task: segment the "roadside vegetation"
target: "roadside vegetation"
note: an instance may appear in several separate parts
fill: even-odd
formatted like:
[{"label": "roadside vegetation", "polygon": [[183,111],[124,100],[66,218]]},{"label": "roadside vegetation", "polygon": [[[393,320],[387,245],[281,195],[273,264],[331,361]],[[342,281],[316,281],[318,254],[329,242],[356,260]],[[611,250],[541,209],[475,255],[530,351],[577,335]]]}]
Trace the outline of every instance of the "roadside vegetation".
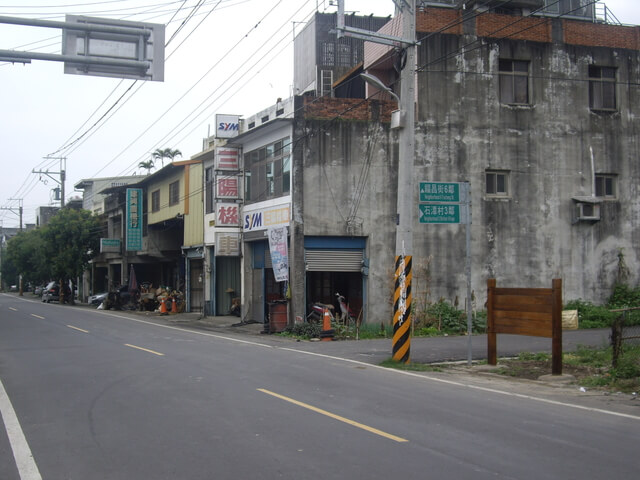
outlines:
[{"label": "roadside vegetation", "polygon": [[21,275],[24,286],[44,285],[51,280],[77,279],[89,265],[89,261],[95,253],[99,251],[99,244],[102,228],[99,218],[87,211],[64,208],[51,218],[47,225],[20,233],[9,240],[6,248],[2,253],[2,278],[4,284],[18,284]]},{"label": "roadside vegetation", "polygon": [[[564,352],[563,357],[563,372],[574,376],[578,385],[587,388],[609,391],[636,392],[640,391],[640,338],[635,343],[625,344],[615,366],[613,360],[613,350],[611,346],[598,348],[580,347],[574,352]],[[610,328],[623,313],[612,311],[640,306],[640,287],[632,288],[622,282],[615,286],[606,304],[598,305],[580,299],[567,302],[564,310],[578,310],[578,325],[580,329],[593,328]],[[454,303],[441,299],[433,303],[414,304],[413,337],[460,335],[467,334],[467,314]],[[494,373],[519,378],[534,379],[551,372],[551,354],[522,352],[517,358],[500,360],[499,367]],[[347,326],[333,323],[334,340],[393,338],[393,325],[381,325],[363,324],[357,331],[354,324]],[[319,338],[321,324],[305,323],[288,327],[284,335],[305,339]],[[401,364],[388,360],[382,366],[418,371],[446,371],[450,365]],[[486,311],[474,311],[472,318],[473,334],[486,333]],[[640,332],[640,309],[626,312],[625,327],[636,327]]]}]

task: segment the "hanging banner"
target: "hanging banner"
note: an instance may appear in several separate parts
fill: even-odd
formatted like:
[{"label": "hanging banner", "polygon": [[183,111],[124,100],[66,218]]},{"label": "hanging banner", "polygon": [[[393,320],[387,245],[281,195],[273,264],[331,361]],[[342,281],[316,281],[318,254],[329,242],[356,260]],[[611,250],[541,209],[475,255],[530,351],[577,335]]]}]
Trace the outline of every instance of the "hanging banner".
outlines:
[{"label": "hanging banner", "polygon": [[289,280],[288,267],[287,229],[287,227],[268,228],[268,235],[270,252],[275,279],[279,282]]}]

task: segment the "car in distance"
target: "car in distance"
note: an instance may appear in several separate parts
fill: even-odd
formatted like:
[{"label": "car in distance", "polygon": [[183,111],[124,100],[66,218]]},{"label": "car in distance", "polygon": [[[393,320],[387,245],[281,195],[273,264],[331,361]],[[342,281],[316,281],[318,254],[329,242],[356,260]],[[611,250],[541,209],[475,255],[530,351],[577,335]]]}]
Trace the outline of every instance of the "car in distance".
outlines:
[{"label": "car in distance", "polygon": [[[59,285],[57,282],[53,281],[47,284],[44,288],[42,292],[42,302],[50,303],[52,301],[59,301],[60,297],[59,292]],[[69,304],[71,291],[69,287],[65,283],[64,288],[64,302]]]}]

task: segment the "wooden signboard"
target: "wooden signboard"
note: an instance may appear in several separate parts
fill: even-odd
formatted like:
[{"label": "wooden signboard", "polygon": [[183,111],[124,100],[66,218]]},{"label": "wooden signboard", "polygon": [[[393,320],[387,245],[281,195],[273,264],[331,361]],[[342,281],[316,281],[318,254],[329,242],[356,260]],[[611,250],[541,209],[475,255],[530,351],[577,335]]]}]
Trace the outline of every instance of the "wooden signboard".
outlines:
[{"label": "wooden signboard", "polygon": [[488,364],[497,365],[496,335],[499,333],[546,337],[552,338],[552,375],[562,375],[562,279],[552,279],[552,288],[497,288],[495,279],[488,279],[487,284],[488,299],[487,304]]}]

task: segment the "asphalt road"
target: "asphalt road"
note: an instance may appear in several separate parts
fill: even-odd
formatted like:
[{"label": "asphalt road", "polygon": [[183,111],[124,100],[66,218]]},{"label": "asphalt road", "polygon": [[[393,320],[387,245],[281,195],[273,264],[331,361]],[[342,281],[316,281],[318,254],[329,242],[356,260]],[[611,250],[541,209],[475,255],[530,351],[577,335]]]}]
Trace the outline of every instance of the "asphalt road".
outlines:
[{"label": "asphalt road", "polygon": [[11,295],[0,295],[0,407],[4,428],[0,428],[0,478],[4,479],[273,479],[388,478],[479,479],[636,478],[640,415],[573,404],[565,399],[540,396],[433,374],[411,374],[388,370],[321,351],[306,351],[298,344],[262,336],[244,336],[178,328],[126,315],[27,301]]}]

